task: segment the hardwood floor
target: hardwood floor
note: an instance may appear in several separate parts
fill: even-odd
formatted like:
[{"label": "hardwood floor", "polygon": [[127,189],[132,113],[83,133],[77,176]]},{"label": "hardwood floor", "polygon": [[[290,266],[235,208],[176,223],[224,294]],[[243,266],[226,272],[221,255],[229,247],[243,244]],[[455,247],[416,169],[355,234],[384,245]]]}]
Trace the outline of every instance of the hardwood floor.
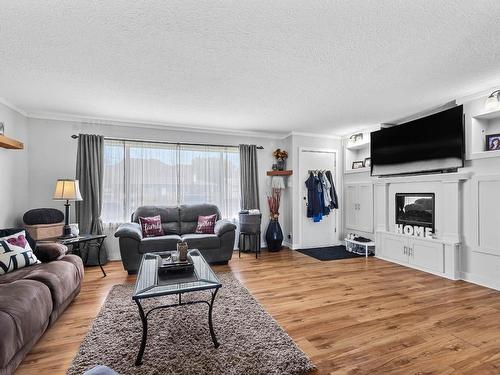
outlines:
[{"label": "hardwood floor", "polygon": [[[228,266],[215,266],[216,271],[232,271],[316,364],[321,374],[500,374],[500,292],[461,281],[451,281],[373,258],[359,258],[335,261],[321,262],[297,252],[285,250],[278,253],[264,253],[257,261],[251,254],[243,254],[241,259],[236,255]],[[87,268],[82,292],[62,316],[45,334],[18,369],[17,374],[57,375],[64,374],[112,285],[134,281],[135,277],[126,276],[119,261],[106,264],[107,277],[103,278],[98,268]]]}]

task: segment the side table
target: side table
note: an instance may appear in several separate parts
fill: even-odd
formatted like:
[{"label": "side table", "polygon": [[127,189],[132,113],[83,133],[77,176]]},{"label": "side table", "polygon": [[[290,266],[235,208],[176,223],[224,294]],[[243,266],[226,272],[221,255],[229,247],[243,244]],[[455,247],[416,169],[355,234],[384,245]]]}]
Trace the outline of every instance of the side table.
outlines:
[{"label": "side table", "polygon": [[53,241],[67,246],[71,244],[71,250],[68,251],[71,253],[75,253],[81,257],[81,249],[86,246],[88,246],[91,242],[95,242],[98,250],[98,264],[103,274],[103,278],[107,276],[101,264],[100,255],[102,246],[105,239],[106,235],[83,234],[76,237],[70,238],[54,238]]}]

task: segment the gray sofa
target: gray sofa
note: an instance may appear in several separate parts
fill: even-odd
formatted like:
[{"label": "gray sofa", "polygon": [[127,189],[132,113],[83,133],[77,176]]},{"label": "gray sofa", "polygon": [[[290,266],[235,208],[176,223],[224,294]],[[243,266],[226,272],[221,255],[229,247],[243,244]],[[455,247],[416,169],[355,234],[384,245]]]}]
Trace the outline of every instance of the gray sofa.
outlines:
[{"label": "gray sofa", "polygon": [[[44,263],[36,264],[16,270],[6,274],[0,275],[0,375],[8,375],[13,374],[19,364],[48,328],[53,324],[79,293],[84,275],[83,261],[76,255],[64,255],[60,259]],[[34,240],[26,232],[26,238],[37,257],[42,258]],[[1,229],[0,237],[7,236],[18,232],[23,229]]]},{"label": "gray sofa", "polygon": [[[221,215],[217,206],[210,204],[200,204],[198,205],[184,205],[172,207],[160,206],[141,206],[132,215],[131,222],[120,225],[114,236],[119,238],[120,253],[124,267],[129,273],[137,272],[143,253],[154,252],[176,250],[177,242],[186,241],[190,249],[198,248],[209,263],[226,263],[231,259],[234,246],[236,226],[227,220],[221,220]],[[160,215],[163,229],[165,235],[156,237],[143,237],[138,217],[150,217]],[[204,216],[217,214],[217,221],[215,227],[215,234],[194,234],[199,216]]]}]

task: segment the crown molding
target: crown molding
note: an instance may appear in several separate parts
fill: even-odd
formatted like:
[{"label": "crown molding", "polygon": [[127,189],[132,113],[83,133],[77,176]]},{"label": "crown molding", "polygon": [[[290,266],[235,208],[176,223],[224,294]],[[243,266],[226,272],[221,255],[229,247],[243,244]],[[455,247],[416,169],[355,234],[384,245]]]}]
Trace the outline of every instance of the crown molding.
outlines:
[{"label": "crown molding", "polygon": [[459,105],[478,99],[489,96],[491,93],[495,91],[500,89],[500,87],[498,86],[492,86],[494,87],[478,92],[474,92],[456,99],[457,106],[458,105]]},{"label": "crown molding", "polygon": [[316,133],[304,132],[293,131],[281,137],[281,139],[285,139],[291,136],[302,136],[318,138],[324,138],[340,140],[342,136],[337,135]]},{"label": "crown molding", "polygon": [[226,135],[243,136],[259,138],[283,139],[283,133],[263,132],[240,130],[220,128],[211,128],[180,124],[165,123],[161,122],[134,120],[136,121],[113,118],[103,118],[87,116],[82,116],[62,113],[46,112],[28,112],[27,117],[35,119],[65,121],[112,126],[135,127],[163,130],[203,133]]},{"label": "crown molding", "polygon": [[380,126],[378,123],[377,125],[373,125],[364,127],[362,128],[358,128],[358,130],[352,131],[347,132],[342,134],[342,139],[344,139],[348,138],[354,134],[359,133],[370,132],[378,130],[380,130]]},{"label": "crown molding", "polygon": [[0,97],[0,104],[2,104],[4,105],[10,109],[24,116],[25,117],[29,117],[27,112],[21,109],[6,99],[2,97]]}]

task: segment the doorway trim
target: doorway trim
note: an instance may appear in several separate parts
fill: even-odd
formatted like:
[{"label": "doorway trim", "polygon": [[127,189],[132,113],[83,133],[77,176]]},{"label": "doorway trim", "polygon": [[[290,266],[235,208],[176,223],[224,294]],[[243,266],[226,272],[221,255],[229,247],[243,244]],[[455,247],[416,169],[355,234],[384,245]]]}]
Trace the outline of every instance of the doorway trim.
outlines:
[{"label": "doorway trim", "polygon": [[[303,225],[302,208],[303,202],[302,185],[305,181],[300,181],[303,162],[302,157],[302,152],[323,153],[335,154],[335,179],[334,183],[336,188],[337,194],[342,191],[339,187],[341,186],[339,176],[339,153],[337,149],[306,147],[300,147],[298,157],[298,169],[299,171],[297,175],[298,183],[297,193],[296,197],[297,201],[297,213],[294,219],[298,221],[298,234],[297,249],[301,249],[308,248],[303,245],[302,233]],[[339,196],[339,208],[335,210],[335,241],[332,245],[336,245],[340,244],[340,237],[342,225],[341,221],[343,216],[339,214],[342,206],[342,200]]]}]

